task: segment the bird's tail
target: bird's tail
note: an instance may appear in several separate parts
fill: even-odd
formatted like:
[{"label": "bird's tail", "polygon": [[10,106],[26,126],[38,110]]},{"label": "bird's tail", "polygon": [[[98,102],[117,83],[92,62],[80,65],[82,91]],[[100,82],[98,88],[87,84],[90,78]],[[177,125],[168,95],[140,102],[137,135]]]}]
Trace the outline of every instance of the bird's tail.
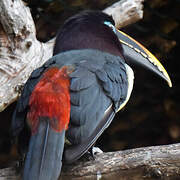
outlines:
[{"label": "bird's tail", "polygon": [[68,74],[69,70],[67,66],[65,66],[60,69],[57,67],[49,68],[43,75],[40,80],[36,85],[29,99],[29,110],[27,114],[27,121],[32,133],[30,140],[29,147],[29,151],[26,158],[25,166],[24,171],[23,180],[57,180],[61,170],[62,162],[61,163],[64,146],[65,131],[68,127],[70,116],[70,95],[69,90],[70,82]]},{"label": "bird's tail", "polygon": [[60,174],[62,163],[62,161],[61,163],[64,146],[65,130],[60,131],[62,132],[57,132],[53,130],[49,123],[49,120],[45,119],[39,121],[37,132],[31,136],[29,146],[29,150],[26,158],[23,176],[23,180],[57,180]]}]

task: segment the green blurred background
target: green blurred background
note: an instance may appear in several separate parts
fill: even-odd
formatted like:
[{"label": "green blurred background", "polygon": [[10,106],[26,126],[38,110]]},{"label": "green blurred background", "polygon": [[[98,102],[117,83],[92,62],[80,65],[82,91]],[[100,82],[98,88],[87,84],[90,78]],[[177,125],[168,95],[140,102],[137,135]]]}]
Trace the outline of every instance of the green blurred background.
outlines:
[{"label": "green blurred background", "polygon": [[[136,69],[135,74],[135,84],[132,95],[129,102],[121,112],[117,114],[114,120],[110,126],[99,139],[96,144],[104,151],[109,151],[122,150],[132,148],[148,146],[176,143],[180,142],[180,65],[180,0],[146,0],[144,3],[144,18],[138,22],[127,27],[123,28],[123,30],[143,44],[160,60],[170,75],[174,87],[169,88],[165,82],[156,77],[152,74],[146,72],[141,69]],[[37,33],[37,38],[41,41],[45,42],[54,37],[59,26],[70,16],[84,9],[97,9],[101,10],[117,1],[99,0],[28,0],[24,3],[31,8],[32,15],[36,25]],[[16,103],[13,103],[4,111],[0,113],[1,126],[0,127],[0,168],[6,167],[18,158],[16,150],[16,146],[12,146],[9,132],[12,113]]]}]

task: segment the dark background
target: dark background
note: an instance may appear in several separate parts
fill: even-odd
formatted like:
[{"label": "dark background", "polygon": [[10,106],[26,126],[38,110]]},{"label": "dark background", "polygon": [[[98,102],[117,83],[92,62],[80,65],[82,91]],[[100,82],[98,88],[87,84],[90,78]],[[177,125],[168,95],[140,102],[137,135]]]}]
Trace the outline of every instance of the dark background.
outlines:
[{"label": "dark background", "polygon": [[[180,142],[180,68],[180,0],[146,0],[144,4],[144,18],[140,21],[123,29],[123,30],[143,44],[159,59],[166,69],[171,77],[173,87],[169,88],[166,83],[149,72],[144,71],[141,69],[135,69],[135,83],[132,95],[127,105],[122,111],[118,113],[110,126],[99,139],[97,144],[102,150],[107,151],[121,150],[140,147],[176,143]],[[25,2],[31,9],[34,20],[36,24],[37,34],[37,38],[44,42],[54,37],[59,26],[70,16],[84,9],[103,9],[116,1],[100,0],[29,0]],[[11,139],[9,133],[12,113],[16,103],[12,103],[5,111],[0,113],[1,126],[0,127],[0,167],[6,167],[13,161],[18,158],[16,146],[12,146]]]}]

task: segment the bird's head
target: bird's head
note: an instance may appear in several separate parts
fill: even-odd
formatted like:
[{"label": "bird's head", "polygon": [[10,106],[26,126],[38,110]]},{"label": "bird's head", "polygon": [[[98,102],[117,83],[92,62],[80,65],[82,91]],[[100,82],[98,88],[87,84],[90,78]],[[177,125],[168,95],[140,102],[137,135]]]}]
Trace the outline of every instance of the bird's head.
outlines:
[{"label": "bird's head", "polygon": [[59,31],[57,36],[53,54],[57,54],[60,52],[77,49],[96,49],[116,55],[121,56],[122,54],[122,47],[117,36],[113,31],[112,28],[115,28],[115,24],[114,21],[111,16],[108,15],[99,11],[84,11],[72,17],[71,17],[67,20]]},{"label": "bird's head", "polygon": [[123,57],[127,63],[131,66],[132,64],[139,65],[150,70],[162,78],[167,81],[168,84],[171,88],[172,84],[168,74],[165,69],[162,65],[146,48],[129,36],[121,31],[117,30],[115,27],[115,23],[112,17],[100,11],[84,11],[71,17],[67,20],[59,31],[56,38],[53,55],[66,51],[70,50],[85,49],[97,49],[101,51],[107,52],[117,56]]}]

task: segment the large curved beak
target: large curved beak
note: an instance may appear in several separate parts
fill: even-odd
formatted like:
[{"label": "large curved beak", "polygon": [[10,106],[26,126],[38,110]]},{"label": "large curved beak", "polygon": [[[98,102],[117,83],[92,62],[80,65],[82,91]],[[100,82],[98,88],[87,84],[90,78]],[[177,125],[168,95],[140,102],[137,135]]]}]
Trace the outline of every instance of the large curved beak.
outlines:
[{"label": "large curved beak", "polygon": [[131,65],[131,64],[135,64],[140,65],[150,70],[159,76],[163,79],[168,82],[169,87],[172,87],[172,83],[170,78],[167,72],[160,62],[157,59],[154,55],[150,52],[142,45],[131,37],[124,33],[124,32],[117,30],[116,29],[116,33],[122,45],[123,51],[124,51],[123,54],[128,63]]}]

